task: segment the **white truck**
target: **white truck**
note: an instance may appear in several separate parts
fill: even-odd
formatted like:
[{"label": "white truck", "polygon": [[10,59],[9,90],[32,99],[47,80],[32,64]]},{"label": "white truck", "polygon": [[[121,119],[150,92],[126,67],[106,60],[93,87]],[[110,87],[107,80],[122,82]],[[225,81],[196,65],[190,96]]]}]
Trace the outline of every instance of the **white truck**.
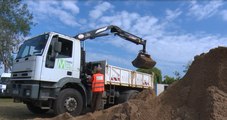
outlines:
[{"label": "white truck", "polygon": [[[124,102],[137,93],[147,88],[153,88],[153,76],[149,74],[141,73],[135,71],[129,70],[114,66],[108,65],[106,61],[85,62],[85,51],[83,45],[85,40],[108,35],[112,33],[134,43],[143,45],[143,50],[140,51],[136,59],[132,63],[135,67],[144,68],[151,68],[156,64],[145,51],[146,45],[146,41],[136,36],[122,30],[119,27],[111,25],[112,26],[103,27],[95,30],[80,34],[74,37],[71,37],[53,32],[45,33],[25,41],[20,47],[19,51],[16,58],[13,63],[11,80],[8,86],[11,95],[14,99],[15,102],[23,102],[31,112],[39,114],[44,113],[51,109],[53,109],[56,114],[67,112],[75,116],[80,114],[91,105],[91,85],[88,79],[92,75],[92,71],[95,66],[99,65],[103,68],[102,72],[105,76],[105,92],[103,95],[103,105],[109,106]],[[111,30],[110,33],[103,33],[108,30]]]},{"label": "white truck", "polygon": [[11,75],[11,73],[3,73],[1,74],[0,83],[0,97],[8,97],[8,95],[6,93],[6,87],[8,82],[9,82]]}]

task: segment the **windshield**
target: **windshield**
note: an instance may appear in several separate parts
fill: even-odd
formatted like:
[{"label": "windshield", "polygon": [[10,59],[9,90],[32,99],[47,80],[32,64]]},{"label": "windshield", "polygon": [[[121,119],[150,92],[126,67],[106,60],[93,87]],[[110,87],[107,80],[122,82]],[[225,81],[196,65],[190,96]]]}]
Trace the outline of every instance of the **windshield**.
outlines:
[{"label": "windshield", "polygon": [[21,46],[17,55],[16,59],[18,59],[34,55],[37,56],[43,55],[42,54],[43,52],[48,39],[49,34],[48,36],[48,34],[43,34],[45,35],[41,35],[30,39],[24,42]]}]

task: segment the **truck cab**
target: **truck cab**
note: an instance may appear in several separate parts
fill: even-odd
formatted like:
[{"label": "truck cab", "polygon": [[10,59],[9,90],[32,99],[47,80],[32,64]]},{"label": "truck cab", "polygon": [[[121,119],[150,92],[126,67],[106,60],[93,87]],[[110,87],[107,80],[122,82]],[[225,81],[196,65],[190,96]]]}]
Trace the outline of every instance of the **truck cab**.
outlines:
[{"label": "truck cab", "polygon": [[[9,84],[10,92],[15,101],[19,102],[23,102],[31,109],[35,108],[40,110],[30,110],[34,112],[45,110],[53,107],[56,96],[58,96],[60,90],[71,85],[77,85],[80,92],[85,92],[85,89],[81,83],[80,74],[81,48],[79,40],[57,33],[53,32],[49,32],[35,37],[25,41],[20,47],[16,58],[13,63],[11,83]],[[86,99],[85,94],[83,94],[83,99]]]}]

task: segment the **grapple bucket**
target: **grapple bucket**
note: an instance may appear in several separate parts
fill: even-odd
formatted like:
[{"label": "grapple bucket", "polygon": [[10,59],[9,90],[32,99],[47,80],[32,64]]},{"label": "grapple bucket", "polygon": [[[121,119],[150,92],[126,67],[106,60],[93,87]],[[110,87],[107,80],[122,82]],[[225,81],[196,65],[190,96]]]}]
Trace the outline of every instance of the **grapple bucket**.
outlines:
[{"label": "grapple bucket", "polygon": [[149,54],[142,53],[140,52],[137,56],[135,60],[132,61],[133,66],[137,68],[147,69],[152,68],[155,66],[156,62],[151,58]]}]

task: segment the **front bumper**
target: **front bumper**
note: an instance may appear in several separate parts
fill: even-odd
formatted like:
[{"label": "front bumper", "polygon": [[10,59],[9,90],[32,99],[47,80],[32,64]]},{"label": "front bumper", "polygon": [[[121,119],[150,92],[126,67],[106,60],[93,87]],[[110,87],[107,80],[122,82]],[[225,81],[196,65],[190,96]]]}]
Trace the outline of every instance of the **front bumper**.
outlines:
[{"label": "front bumper", "polygon": [[38,99],[39,97],[39,84],[12,84],[11,86],[10,93],[13,98],[25,98]]},{"label": "front bumper", "polygon": [[40,100],[44,100],[43,101],[50,99],[54,99],[55,94],[55,90],[53,86],[52,88],[53,82],[52,84],[39,81],[11,81],[10,85],[9,83],[7,87],[7,88],[11,96],[12,97],[20,101]]}]

